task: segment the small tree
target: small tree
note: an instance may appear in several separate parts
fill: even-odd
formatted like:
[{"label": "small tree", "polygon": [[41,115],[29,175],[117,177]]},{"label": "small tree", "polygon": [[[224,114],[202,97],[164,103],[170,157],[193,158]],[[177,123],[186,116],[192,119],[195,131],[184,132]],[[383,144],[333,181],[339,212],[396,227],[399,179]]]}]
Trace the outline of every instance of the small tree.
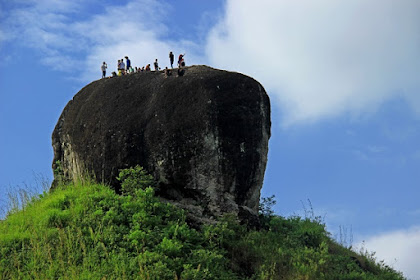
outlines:
[{"label": "small tree", "polygon": [[275,204],[276,204],[276,200],[274,195],[273,195],[269,197],[262,197],[259,206],[259,211],[260,215],[270,217],[274,215],[274,210],[272,209]]},{"label": "small tree", "polygon": [[135,194],[136,190],[141,189],[145,189],[149,187],[155,187],[156,183],[151,175],[147,173],[147,171],[143,169],[143,167],[137,165],[133,167],[121,170],[120,169],[119,175],[117,178],[121,183],[122,193],[128,195],[128,194],[133,195]]},{"label": "small tree", "polygon": [[271,219],[273,218],[274,214],[273,206],[276,204],[275,196],[273,195],[269,197],[265,197],[261,198],[259,206],[259,217],[261,225],[263,228],[268,227]]}]

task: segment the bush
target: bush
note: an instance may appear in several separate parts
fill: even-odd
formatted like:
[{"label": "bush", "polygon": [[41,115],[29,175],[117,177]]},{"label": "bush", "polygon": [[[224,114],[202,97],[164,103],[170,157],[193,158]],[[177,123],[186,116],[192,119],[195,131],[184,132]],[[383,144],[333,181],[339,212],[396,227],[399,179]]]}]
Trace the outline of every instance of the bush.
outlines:
[{"label": "bush", "polygon": [[144,189],[150,187],[155,187],[155,182],[152,176],[145,171],[140,165],[134,166],[136,167],[120,170],[117,180],[121,181],[121,187],[123,194],[129,194],[134,195],[138,189]]}]

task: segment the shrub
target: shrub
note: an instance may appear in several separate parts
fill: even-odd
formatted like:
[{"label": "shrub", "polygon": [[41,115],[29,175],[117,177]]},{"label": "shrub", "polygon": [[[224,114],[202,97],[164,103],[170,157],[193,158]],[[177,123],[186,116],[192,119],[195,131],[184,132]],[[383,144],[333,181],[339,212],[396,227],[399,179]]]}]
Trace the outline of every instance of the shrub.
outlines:
[{"label": "shrub", "polygon": [[155,182],[152,176],[145,171],[141,166],[137,165],[137,166],[130,168],[121,170],[118,175],[117,180],[121,181],[121,187],[123,194],[129,194],[134,195],[138,189],[144,189],[148,187],[155,187]]}]

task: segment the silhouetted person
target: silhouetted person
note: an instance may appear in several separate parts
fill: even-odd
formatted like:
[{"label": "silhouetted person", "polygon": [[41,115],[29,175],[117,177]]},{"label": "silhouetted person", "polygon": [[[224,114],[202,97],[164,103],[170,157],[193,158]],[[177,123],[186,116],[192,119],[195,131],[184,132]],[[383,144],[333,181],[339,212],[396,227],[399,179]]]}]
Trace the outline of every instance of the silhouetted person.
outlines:
[{"label": "silhouetted person", "polygon": [[155,59],[154,66],[154,68],[156,72],[159,71],[158,60],[159,59]]},{"label": "silhouetted person", "polygon": [[126,70],[128,71],[131,66],[131,62],[128,57],[129,56],[125,56],[126,60]]},{"label": "silhouetted person", "polygon": [[169,54],[170,64],[172,69],[173,69],[174,55],[172,52],[172,50]]},{"label": "silhouetted person", "polygon": [[182,77],[185,73],[185,70],[183,68],[179,67],[178,70],[178,77]]}]

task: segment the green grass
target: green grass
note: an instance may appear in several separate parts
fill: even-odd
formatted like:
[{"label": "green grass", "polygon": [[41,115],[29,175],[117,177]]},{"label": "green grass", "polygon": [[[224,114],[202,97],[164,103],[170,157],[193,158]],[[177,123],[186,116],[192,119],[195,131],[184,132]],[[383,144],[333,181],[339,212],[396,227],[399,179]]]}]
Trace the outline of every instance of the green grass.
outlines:
[{"label": "green grass", "polygon": [[154,194],[153,188],[142,188],[119,195],[107,186],[86,182],[66,185],[29,202],[22,210],[11,213],[0,224],[0,279],[169,279],[355,279],[404,279],[401,274],[374,259],[371,254],[358,254],[332,240],[323,223],[316,219],[296,217],[284,218],[266,211],[262,213],[263,229],[253,230],[237,223],[233,217],[224,217],[215,225],[208,225],[199,230],[193,229],[185,222],[185,212],[169,204],[162,203]]}]

